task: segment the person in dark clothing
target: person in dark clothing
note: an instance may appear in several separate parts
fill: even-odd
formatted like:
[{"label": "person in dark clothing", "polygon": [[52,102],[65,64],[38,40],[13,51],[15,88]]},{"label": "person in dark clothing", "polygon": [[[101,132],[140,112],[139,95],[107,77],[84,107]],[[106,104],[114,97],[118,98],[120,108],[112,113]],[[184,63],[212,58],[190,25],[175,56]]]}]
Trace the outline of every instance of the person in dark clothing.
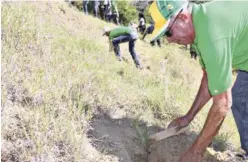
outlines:
[{"label": "person in dark clothing", "polygon": [[99,0],[99,10],[100,18],[103,20],[105,20],[105,11],[104,0]]},{"label": "person in dark clothing", "polygon": [[111,0],[111,7],[112,13],[110,22],[112,19],[113,21],[116,25],[119,25],[119,14],[117,5],[115,1],[116,0]]},{"label": "person in dark clothing", "polygon": [[142,69],[142,67],[140,63],[140,61],[135,51],[135,43],[138,37],[137,31],[131,27],[118,27],[111,30],[108,28],[104,28],[104,33],[102,34],[108,36],[110,44],[110,46],[113,46],[114,50],[116,56],[119,61],[122,61],[119,44],[122,43],[129,42],[129,51],[135,64],[137,68]]},{"label": "person in dark clothing", "polygon": [[145,17],[143,13],[139,13],[139,20],[138,18],[139,23],[138,28],[141,34],[143,34],[145,32],[146,28],[146,21]]},{"label": "person in dark clothing", "polygon": [[[152,34],[152,33],[154,30],[154,24],[152,24],[148,27],[147,28],[144,33],[142,39],[143,40],[144,40],[147,34]],[[156,41],[158,46],[161,47],[161,44],[160,39],[156,39],[158,40],[154,40],[150,42],[151,46],[154,46],[155,45],[155,41]]]},{"label": "person in dark clothing", "polygon": [[88,15],[88,4],[89,0],[83,0],[82,5],[83,10],[86,15]]},{"label": "person in dark clothing", "polygon": [[111,5],[111,0],[104,0],[103,4],[104,2],[104,13],[105,21],[110,22],[111,14],[112,16]]},{"label": "person in dark clothing", "polygon": [[98,12],[100,3],[99,0],[94,0],[93,3],[93,12],[95,17],[98,17]]}]

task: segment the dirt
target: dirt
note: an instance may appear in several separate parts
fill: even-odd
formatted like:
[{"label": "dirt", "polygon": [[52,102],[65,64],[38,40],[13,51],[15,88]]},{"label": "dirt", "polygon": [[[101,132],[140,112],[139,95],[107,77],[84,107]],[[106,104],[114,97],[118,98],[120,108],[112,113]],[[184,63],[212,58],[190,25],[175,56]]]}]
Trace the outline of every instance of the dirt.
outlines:
[{"label": "dirt", "polygon": [[[179,159],[180,154],[184,152],[186,149],[190,147],[192,143],[194,138],[188,137],[188,135],[177,135],[179,136],[174,136],[152,144],[149,149],[151,153],[150,153],[148,161],[151,162],[177,162]],[[214,157],[208,156],[204,158],[203,162],[220,162]]]},{"label": "dirt", "polygon": [[[110,154],[118,157],[120,162],[175,162],[179,160],[180,154],[184,152],[191,145],[195,139],[197,135],[189,132],[179,135],[175,136],[156,142],[150,143],[147,147],[144,141],[142,141],[137,134],[137,127],[134,126],[134,120],[129,118],[113,119],[107,114],[97,114],[91,122],[92,128],[88,135],[92,140],[93,146],[99,151],[106,154]],[[203,162],[218,162],[222,161],[229,162],[233,162],[237,160],[230,160],[231,156],[226,153],[221,153],[213,151],[206,151]],[[161,131],[161,128],[155,127],[147,127],[145,123],[140,122],[139,128],[148,130],[148,134],[152,134],[156,132]]]},{"label": "dirt", "polygon": [[92,125],[93,129],[94,130],[90,131],[89,135],[92,139],[92,143],[99,151],[104,152],[108,154],[112,154],[118,157],[120,162],[146,162],[147,160],[147,153],[142,143],[137,137],[136,133],[136,129],[132,126],[132,120],[126,118],[118,119],[112,119],[107,115],[106,114],[99,116],[95,116],[93,120],[92,121]]}]

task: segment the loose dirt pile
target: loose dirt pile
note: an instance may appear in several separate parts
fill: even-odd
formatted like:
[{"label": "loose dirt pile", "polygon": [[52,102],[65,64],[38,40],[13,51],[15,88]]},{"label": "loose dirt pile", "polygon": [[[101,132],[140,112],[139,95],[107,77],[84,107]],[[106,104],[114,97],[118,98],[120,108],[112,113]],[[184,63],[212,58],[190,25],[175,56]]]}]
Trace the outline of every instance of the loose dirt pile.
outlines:
[{"label": "loose dirt pile", "polygon": [[[144,141],[139,137],[137,133],[137,129],[134,125],[134,120],[129,118],[113,119],[108,115],[102,114],[94,117],[91,124],[93,128],[88,134],[91,139],[92,139],[92,143],[97,150],[103,153],[110,154],[118,157],[120,162],[177,162],[181,153],[182,153],[192,144],[195,139],[197,135],[192,133],[188,133],[171,137],[157,142],[150,143],[146,146]],[[225,153],[219,153],[209,149],[205,153],[203,162],[218,162],[223,161],[228,162],[241,161],[239,160],[234,160],[233,155],[227,152]],[[152,134],[162,129],[161,128],[153,127],[148,127],[143,123],[139,125],[139,129],[146,129],[150,135]]]},{"label": "loose dirt pile", "polygon": [[141,141],[137,138],[135,129],[132,125],[132,120],[126,118],[124,119],[111,119],[108,115],[104,114],[104,115],[94,117],[92,121],[92,127],[94,128],[89,134],[90,137],[92,137],[93,144],[99,151],[104,152],[108,154],[112,154],[118,157],[120,162],[146,162],[147,160],[147,153]]}]

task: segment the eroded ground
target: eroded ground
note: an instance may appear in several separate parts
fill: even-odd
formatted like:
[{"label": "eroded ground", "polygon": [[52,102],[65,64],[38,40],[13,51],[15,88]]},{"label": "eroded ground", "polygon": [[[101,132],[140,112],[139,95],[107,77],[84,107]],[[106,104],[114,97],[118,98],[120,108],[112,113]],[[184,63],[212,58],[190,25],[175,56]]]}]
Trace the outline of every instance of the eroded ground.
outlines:
[{"label": "eroded ground", "polygon": [[[142,139],[138,134],[138,129],[147,130],[147,134],[151,134],[161,130],[161,128],[155,127],[148,127],[143,123],[139,124],[138,128],[134,126],[134,120],[127,118],[116,119],[112,119],[109,115],[105,114],[99,114],[94,117],[91,124],[93,129],[88,133],[89,137],[92,139],[92,143],[99,151],[104,153],[113,155],[118,157],[120,162],[177,162],[181,153],[187,149],[193,142],[197,135],[189,132],[162,140],[160,141],[146,144],[145,137]],[[212,152],[206,151],[203,162],[217,162],[224,161],[228,162],[241,161],[239,160],[234,160],[232,155],[230,155],[227,153],[218,153],[214,151]]]}]

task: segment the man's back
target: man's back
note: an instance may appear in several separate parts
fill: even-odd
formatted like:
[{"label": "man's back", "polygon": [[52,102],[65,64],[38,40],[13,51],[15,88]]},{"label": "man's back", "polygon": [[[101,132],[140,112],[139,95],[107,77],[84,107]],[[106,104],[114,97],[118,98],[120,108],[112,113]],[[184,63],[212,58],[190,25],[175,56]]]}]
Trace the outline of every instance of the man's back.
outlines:
[{"label": "man's back", "polygon": [[212,94],[218,94],[225,89],[230,86],[231,82],[231,75],[232,68],[248,71],[248,48],[247,44],[248,40],[248,2],[244,1],[214,1],[206,3],[199,5],[193,5],[193,22],[196,34],[196,36],[194,44],[200,56],[202,65],[204,66],[208,74],[210,91],[212,90]]},{"label": "man's back", "polygon": [[132,29],[128,27],[118,27],[116,28],[115,28],[110,31],[109,38],[112,39],[122,35],[126,35],[131,33],[132,31]]},{"label": "man's back", "polygon": [[[239,59],[235,59],[238,57],[242,57],[245,51],[248,60],[248,48],[247,44],[248,40],[248,2],[242,1],[214,1],[199,6],[196,10],[201,10],[198,15],[199,19],[195,21],[199,21],[199,25],[204,26],[204,28],[199,27],[198,29],[196,26],[196,39],[203,37],[205,41],[218,42],[218,40],[229,39],[229,42],[232,47],[232,54],[234,59],[233,62],[233,66],[239,68],[240,64]],[[201,37],[198,38],[199,34]],[[245,68],[248,70],[248,67]]]}]

